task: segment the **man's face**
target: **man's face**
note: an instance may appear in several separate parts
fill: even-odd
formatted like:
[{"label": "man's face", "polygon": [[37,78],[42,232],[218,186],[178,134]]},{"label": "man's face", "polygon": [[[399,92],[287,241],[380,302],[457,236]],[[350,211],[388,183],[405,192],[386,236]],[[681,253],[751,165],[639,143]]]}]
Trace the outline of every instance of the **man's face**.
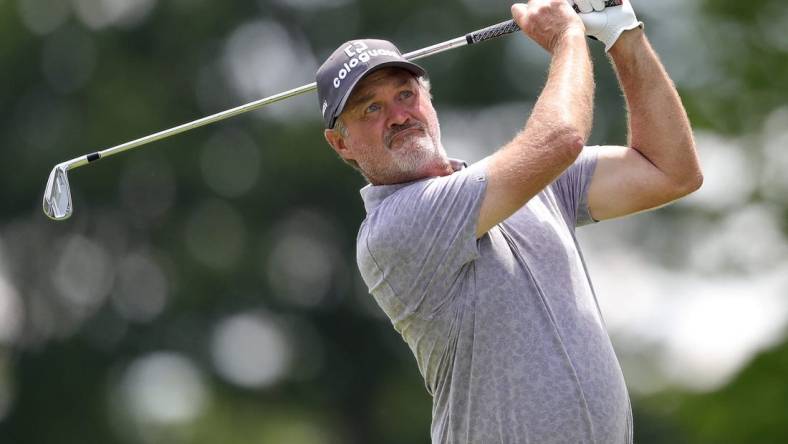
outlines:
[{"label": "man's face", "polygon": [[436,113],[432,105],[428,92],[423,89],[416,78],[408,71],[396,68],[387,68],[373,73],[361,81],[349,99],[341,118],[346,130],[344,134],[331,130],[326,131],[327,140],[343,159],[355,161],[372,184],[391,184],[407,182],[427,177],[446,175],[452,172],[447,156],[440,142],[440,130]]}]

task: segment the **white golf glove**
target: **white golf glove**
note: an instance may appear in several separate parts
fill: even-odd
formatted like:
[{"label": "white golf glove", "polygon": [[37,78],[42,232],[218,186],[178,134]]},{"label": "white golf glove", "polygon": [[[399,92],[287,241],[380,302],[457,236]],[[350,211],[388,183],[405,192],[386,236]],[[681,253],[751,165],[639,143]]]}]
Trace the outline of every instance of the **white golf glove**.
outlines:
[{"label": "white golf glove", "polygon": [[623,5],[619,6],[605,7],[605,0],[570,0],[580,11],[580,16],[586,27],[586,34],[604,43],[606,53],[613,46],[623,32],[629,30],[639,27],[643,28],[643,23],[638,20],[632,7],[630,0],[623,0]]}]

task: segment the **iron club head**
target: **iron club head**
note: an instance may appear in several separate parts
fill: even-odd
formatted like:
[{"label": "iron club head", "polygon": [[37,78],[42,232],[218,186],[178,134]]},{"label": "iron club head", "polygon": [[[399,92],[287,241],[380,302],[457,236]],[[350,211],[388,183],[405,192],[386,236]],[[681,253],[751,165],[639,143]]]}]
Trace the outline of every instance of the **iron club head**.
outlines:
[{"label": "iron club head", "polygon": [[69,218],[73,211],[72,201],[71,196],[67,173],[69,164],[65,163],[54,167],[48,179],[43,199],[43,212],[50,218],[54,220],[63,220]]}]

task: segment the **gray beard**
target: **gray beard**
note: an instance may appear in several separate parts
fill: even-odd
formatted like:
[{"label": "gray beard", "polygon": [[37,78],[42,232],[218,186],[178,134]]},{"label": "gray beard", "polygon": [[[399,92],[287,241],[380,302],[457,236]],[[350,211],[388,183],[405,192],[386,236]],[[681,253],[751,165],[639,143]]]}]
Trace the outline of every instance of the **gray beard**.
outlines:
[{"label": "gray beard", "polygon": [[429,135],[425,133],[407,140],[394,151],[394,162],[385,173],[385,177],[401,182],[416,180],[422,178],[420,175],[426,166],[436,163],[442,163],[446,156],[445,152],[435,140]]},{"label": "gray beard", "polygon": [[425,164],[439,156],[439,152],[434,141],[426,134],[418,136],[409,140],[394,153],[395,165],[396,170],[404,173],[417,171]]}]

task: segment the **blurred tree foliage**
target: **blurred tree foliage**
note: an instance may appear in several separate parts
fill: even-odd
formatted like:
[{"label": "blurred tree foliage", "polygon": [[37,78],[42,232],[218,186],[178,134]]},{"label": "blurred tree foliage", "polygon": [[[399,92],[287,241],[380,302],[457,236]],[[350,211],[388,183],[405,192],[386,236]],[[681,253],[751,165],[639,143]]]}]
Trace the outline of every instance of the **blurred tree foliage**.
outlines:
[{"label": "blurred tree foliage", "polygon": [[690,442],[719,443],[775,443],[788,442],[788,388],[784,380],[784,375],[788,374],[788,342],[783,344],[759,356],[727,386],[714,393],[688,396],[681,404],[679,417],[689,432]]},{"label": "blurred tree foliage", "polygon": [[[410,0],[397,2],[272,0],[217,2],[201,0],[131,1],[153,7],[140,20],[90,27],[85,10],[105,10],[116,1],[72,0],[57,27],[29,12],[33,6],[48,8],[43,0],[0,0],[0,129],[5,160],[0,189],[3,264],[23,301],[24,317],[18,336],[0,346],[0,413],[0,442],[17,444],[68,443],[240,443],[244,442],[429,443],[430,401],[409,351],[387,321],[366,308],[355,268],[355,232],[364,214],[358,192],[363,180],[337,159],[324,144],[316,100],[310,114],[283,119],[258,112],[174,138],[71,174],[76,211],[67,223],[50,223],[41,215],[40,201],[46,176],[55,163],[236,105],[249,99],[230,82],[225,51],[229,37],[240,26],[259,20],[279,22],[289,37],[310,47],[318,63],[343,41],[360,36],[390,38],[406,51],[441,41],[507,18],[508,6],[484,7],[482,1],[449,2],[433,5]],[[764,117],[788,101],[788,44],[769,46],[769,19],[788,21],[783,0],[769,0],[753,5],[732,0],[705,0],[699,29],[715,45],[709,50],[726,80],[719,87],[682,90],[696,126],[735,135],[757,130]],[[788,394],[782,381],[788,369],[788,346],[782,345],[756,359],[733,383],[717,392],[701,395],[676,392],[634,400],[638,443],[775,443],[788,441]],[[300,355],[303,377],[288,375],[272,387],[245,389],[228,382],[213,365],[210,347],[214,325],[226,316],[257,309],[303,320],[316,332],[320,361]],[[76,239],[88,239],[108,252],[101,257],[116,265],[130,253],[142,251],[157,259],[169,283],[166,309],[156,317],[142,322],[122,317],[108,297],[74,311],[59,298],[56,275],[66,269],[59,255]],[[136,358],[164,350],[189,357],[202,372],[210,399],[196,419],[173,425],[141,425],[129,420],[118,388],[122,373]],[[523,73],[529,93],[501,76],[507,64],[502,43],[494,42],[423,62],[432,73],[438,107],[472,108],[515,99],[529,101],[538,94],[545,65]],[[304,212],[321,215],[303,232],[316,231],[338,245],[326,296],[315,305],[294,305],[276,295],[277,272],[270,272],[279,234]],[[261,173],[248,192],[223,197],[205,183],[200,146],[223,130],[238,130],[250,135],[259,149]],[[195,216],[207,198],[229,202],[241,222],[208,226],[211,245],[218,252],[234,241],[224,227],[240,227],[238,251],[225,266],[211,267],[196,258],[189,239]],[[597,47],[601,114],[620,115],[622,102]],[[136,207],[161,197],[169,176],[175,185],[167,211]],[[292,83],[277,85],[281,91],[309,81],[314,72],[291,72]],[[624,126],[619,122],[594,137],[624,140]],[[276,58],[259,65],[261,77],[280,69]],[[122,188],[134,165],[142,165],[131,190]],[[34,33],[30,21],[43,29]],[[309,424],[324,432],[310,432]]]}]

